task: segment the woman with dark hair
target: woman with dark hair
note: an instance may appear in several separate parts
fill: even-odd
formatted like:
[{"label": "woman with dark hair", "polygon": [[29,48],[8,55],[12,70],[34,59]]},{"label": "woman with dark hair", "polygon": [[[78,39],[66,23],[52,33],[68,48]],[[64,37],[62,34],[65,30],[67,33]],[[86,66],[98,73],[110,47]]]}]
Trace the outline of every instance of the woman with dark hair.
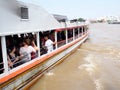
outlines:
[{"label": "woman with dark hair", "polygon": [[23,63],[27,62],[31,60],[31,53],[34,52],[35,54],[36,50],[30,45],[30,40],[29,39],[25,39],[23,42],[23,45],[20,49],[20,55],[22,55],[22,63]]},{"label": "woman with dark hair", "polygon": [[18,65],[17,61],[20,60],[20,56],[17,56],[16,52],[15,54],[16,50],[15,46],[11,45],[10,47],[9,45],[8,54],[8,58],[7,56],[8,60],[8,64],[10,68],[14,68],[14,67],[18,66]]}]

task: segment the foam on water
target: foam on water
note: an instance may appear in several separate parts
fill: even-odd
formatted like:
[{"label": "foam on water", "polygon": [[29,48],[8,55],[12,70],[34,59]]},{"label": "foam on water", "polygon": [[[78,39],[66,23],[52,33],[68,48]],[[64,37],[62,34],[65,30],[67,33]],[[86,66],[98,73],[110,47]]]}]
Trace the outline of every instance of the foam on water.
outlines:
[{"label": "foam on water", "polygon": [[86,41],[78,50],[66,59],[63,63],[56,67],[52,70],[45,74],[43,78],[42,78],[34,85],[35,87],[30,90],[37,90],[41,89],[42,90],[120,90],[120,41],[120,29],[119,31],[120,25],[116,25],[100,24],[94,24],[90,26],[90,35],[89,40]]}]

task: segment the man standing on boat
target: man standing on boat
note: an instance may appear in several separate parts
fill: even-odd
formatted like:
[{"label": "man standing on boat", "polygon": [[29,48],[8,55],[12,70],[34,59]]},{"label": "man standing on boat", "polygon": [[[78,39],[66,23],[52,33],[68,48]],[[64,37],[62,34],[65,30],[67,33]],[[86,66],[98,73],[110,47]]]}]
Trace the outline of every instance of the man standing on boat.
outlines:
[{"label": "man standing on boat", "polygon": [[46,36],[44,37],[45,41],[45,46],[47,49],[47,53],[49,53],[53,51],[53,45],[56,43],[54,42],[47,37],[49,36]]}]

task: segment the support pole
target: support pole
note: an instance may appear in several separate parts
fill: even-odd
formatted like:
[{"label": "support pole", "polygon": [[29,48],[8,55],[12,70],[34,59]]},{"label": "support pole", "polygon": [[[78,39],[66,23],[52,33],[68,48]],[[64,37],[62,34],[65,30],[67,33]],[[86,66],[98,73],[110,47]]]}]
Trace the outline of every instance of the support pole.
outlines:
[{"label": "support pole", "polygon": [[80,28],[78,26],[78,39],[80,36]]},{"label": "support pole", "polygon": [[66,45],[68,42],[68,30],[66,28]]},{"label": "support pole", "polygon": [[55,43],[56,50],[58,48],[57,37],[57,31],[55,31],[55,41],[56,45]]},{"label": "support pole", "polygon": [[40,41],[39,32],[37,32],[36,36],[37,34],[37,47],[39,48],[38,51],[38,57],[40,57]]},{"label": "support pole", "polygon": [[73,29],[73,40],[75,40],[75,29]]},{"label": "support pole", "polygon": [[82,37],[84,35],[83,28],[84,30],[84,25],[82,28]]},{"label": "support pole", "polygon": [[7,74],[8,72],[8,68],[9,70],[8,66],[7,53],[6,41],[5,36],[2,36],[1,39],[2,52],[3,61],[4,65],[4,73]]}]

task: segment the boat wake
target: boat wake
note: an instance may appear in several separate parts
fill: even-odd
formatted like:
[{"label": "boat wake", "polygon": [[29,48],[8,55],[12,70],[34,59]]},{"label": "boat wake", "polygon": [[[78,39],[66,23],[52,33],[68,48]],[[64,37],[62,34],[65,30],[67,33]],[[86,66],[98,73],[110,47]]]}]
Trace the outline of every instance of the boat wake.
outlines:
[{"label": "boat wake", "polygon": [[[103,48],[102,46],[97,46],[96,48],[96,46],[91,44],[87,45],[85,45],[87,44],[83,45],[81,49],[78,50],[81,52],[82,52],[86,53],[86,57],[83,58],[84,62],[84,63],[78,66],[78,69],[82,69],[82,70],[84,69],[87,73],[88,71],[88,73],[92,80],[95,85],[96,89],[97,90],[120,90],[120,76],[119,78],[120,72],[120,50],[112,47],[110,45],[108,48],[108,46]],[[86,47],[89,46],[89,48]]]}]

